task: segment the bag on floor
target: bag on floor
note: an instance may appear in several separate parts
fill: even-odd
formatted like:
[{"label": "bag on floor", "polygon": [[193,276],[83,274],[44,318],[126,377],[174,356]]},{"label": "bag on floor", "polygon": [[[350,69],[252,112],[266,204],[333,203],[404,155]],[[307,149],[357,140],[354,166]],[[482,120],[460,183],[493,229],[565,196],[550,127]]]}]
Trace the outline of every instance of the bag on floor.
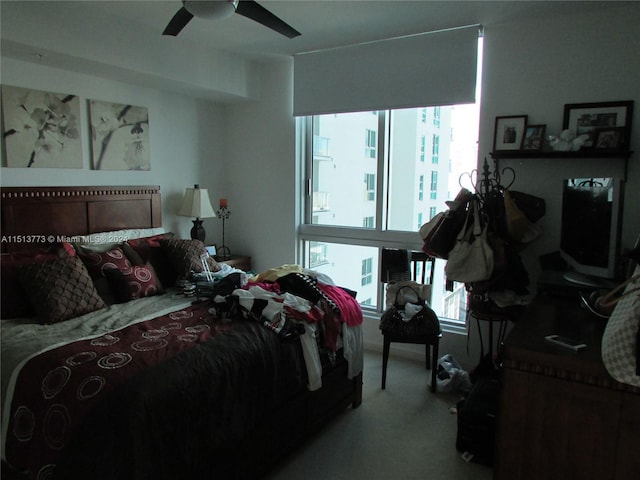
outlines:
[{"label": "bag on floor", "polygon": [[459,391],[468,392],[472,387],[469,373],[462,368],[451,354],[446,354],[438,360],[436,380],[436,391],[443,393]]},{"label": "bag on floor", "polygon": [[500,388],[498,379],[486,377],[478,379],[467,396],[457,404],[458,424],[457,428],[456,449],[462,453],[464,459],[489,466],[493,466],[495,439],[499,406],[499,396]]}]

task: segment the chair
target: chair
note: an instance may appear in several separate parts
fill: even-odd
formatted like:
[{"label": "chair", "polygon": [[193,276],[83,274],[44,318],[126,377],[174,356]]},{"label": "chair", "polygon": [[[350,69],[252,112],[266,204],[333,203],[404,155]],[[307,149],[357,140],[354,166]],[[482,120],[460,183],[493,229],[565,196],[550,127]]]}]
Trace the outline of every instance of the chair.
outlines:
[{"label": "chair", "polygon": [[[381,277],[382,282],[411,280],[419,283],[432,285],[435,271],[435,259],[424,252],[382,248]],[[426,369],[431,371],[431,383],[430,387],[432,392],[436,392],[436,374],[438,357],[439,343],[442,334],[411,336],[399,335],[383,331],[383,354],[382,377],[382,389],[386,388],[386,375],[391,342],[410,344],[425,344]],[[406,266],[401,268],[405,263],[406,257]]]}]

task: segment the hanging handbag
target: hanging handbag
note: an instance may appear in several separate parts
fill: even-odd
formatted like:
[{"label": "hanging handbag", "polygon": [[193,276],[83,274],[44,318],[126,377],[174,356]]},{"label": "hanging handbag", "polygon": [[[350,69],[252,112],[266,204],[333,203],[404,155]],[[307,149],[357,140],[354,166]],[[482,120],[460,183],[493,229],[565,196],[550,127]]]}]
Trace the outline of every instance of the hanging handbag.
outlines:
[{"label": "hanging handbag", "polygon": [[430,220],[426,223],[422,225],[419,231],[421,237],[423,241],[423,245],[422,250],[429,255],[440,258],[439,254],[437,254],[432,246],[432,242],[436,232],[443,221],[446,214],[446,212],[439,212]]},{"label": "hanging handbag", "polygon": [[[411,286],[404,286],[397,290],[394,303],[384,311],[381,317],[379,329],[386,334],[391,334],[408,337],[412,337],[428,335],[437,335],[441,333],[441,327],[437,316],[435,313]],[[415,296],[415,301],[400,302],[400,297],[405,295],[405,290],[410,290]]]},{"label": "hanging handbag", "polygon": [[478,205],[478,201],[474,199],[470,208],[463,228],[456,240],[456,244],[450,252],[447,264],[445,266],[445,271],[448,280],[466,283],[471,283],[486,280],[491,277],[494,266],[493,252],[487,238],[487,225],[482,226]]},{"label": "hanging handbag", "polygon": [[523,212],[519,208],[513,199],[509,190],[505,190],[503,194],[504,202],[506,233],[513,240],[518,241],[522,241],[529,230],[529,226],[530,222]]},{"label": "hanging handbag", "polygon": [[450,250],[455,246],[456,238],[465,223],[467,205],[472,197],[472,193],[463,188],[458,194],[453,202],[447,202],[451,208],[448,211],[440,212],[420,228],[420,234],[424,242],[422,250],[431,256],[447,260]]},{"label": "hanging handbag", "polygon": [[529,221],[535,223],[546,214],[546,203],[544,199],[533,195],[518,191],[510,191],[513,200],[518,207],[527,218]]}]

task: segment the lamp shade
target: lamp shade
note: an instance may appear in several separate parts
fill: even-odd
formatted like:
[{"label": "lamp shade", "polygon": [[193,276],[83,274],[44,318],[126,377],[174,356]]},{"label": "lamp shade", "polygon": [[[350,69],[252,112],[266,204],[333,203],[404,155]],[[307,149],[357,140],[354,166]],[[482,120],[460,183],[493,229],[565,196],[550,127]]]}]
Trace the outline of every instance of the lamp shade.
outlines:
[{"label": "lamp shade", "polygon": [[184,198],[180,209],[177,215],[199,218],[217,217],[211,204],[207,189],[201,189],[197,184],[192,188],[186,188]]}]

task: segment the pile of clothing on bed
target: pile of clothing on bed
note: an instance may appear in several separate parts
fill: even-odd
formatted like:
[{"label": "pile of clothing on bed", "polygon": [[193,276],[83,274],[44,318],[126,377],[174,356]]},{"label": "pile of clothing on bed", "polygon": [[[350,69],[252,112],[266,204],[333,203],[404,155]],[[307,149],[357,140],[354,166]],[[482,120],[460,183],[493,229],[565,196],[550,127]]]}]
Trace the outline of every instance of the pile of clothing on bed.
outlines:
[{"label": "pile of clothing on bed", "polygon": [[342,347],[344,357],[349,363],[349,379],[362,372],[362,331],[360,327],[364,318],[353,291],[337,286],[328,276],[294,265],[284,265],[245,279],[242,274],[232,273],[224,276],[213,286],[213,299],[220,316],[231,318],[241,317],[255,321],[284,338],[300,337],[309,381],[308,388],[313,391],[321,387],[322,363],[320,359],[320,351],[326,352],[330,359],[335,358],[336,351]]}]

